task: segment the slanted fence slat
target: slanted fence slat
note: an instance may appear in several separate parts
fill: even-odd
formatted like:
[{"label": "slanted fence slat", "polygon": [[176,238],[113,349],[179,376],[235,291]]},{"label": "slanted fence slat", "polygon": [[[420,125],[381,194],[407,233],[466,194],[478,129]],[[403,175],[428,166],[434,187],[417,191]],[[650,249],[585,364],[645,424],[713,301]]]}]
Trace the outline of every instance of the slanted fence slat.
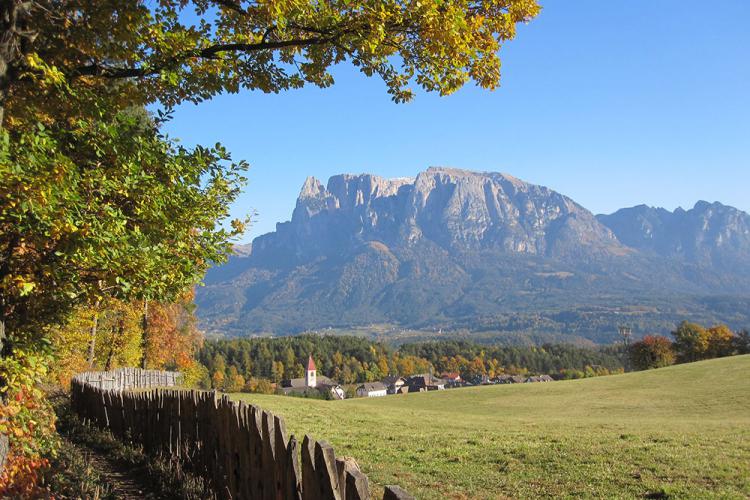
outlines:
[{"label": "slanted fence slat", "polygon": [[[71,384],[71,407],[83,421],[111,431],[117,438],[141,444],[148,453],[171,456],[208,482],[219,499],[288,500],[367,500],[371,498],[367,478],[352,459],[337,459],[332,446],[305,436],[300,447],[294,436],[287,436],[284,419],[256,406],[231,401],[227,396],[218,396],[216,392],[179,389],[180,373],[125,368],[107,372],[85,372],[75,376]],[[409,499],[413,498],[398,487],[387,487],[385,498]]]}]

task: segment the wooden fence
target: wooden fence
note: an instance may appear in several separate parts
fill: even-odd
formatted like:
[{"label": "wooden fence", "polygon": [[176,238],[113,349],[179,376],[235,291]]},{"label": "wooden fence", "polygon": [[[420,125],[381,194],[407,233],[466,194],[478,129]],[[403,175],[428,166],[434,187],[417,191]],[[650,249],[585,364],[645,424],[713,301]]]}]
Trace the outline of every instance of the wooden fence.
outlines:
[{"label": "wooden fence", "polygon": [[[331,445],[305,436],[301,444],[293,436],[287,437],[284,419],[254,405],[232,401],[226,396],[218,397],[215,392],[156,388],[143,391],[126,390],[141,387],[138,383],[151,383],[148,376],[125,378],[136,385],[107,389],[97,386],[104,379],[107,386],[112,375],[94,376],[89,373],[74,378],[71,385],[72,408],[81,418],[100,427],[109,429],[117,438],[142,444],[146,452],[168,454],[176,458],[188,468],[208,480],[219,498],[273,500],[350,500],[371,499],[368,480],[352,459],[337,458]],[[406,500],[414,498],[397,486],[385,486],[384,500]]]},{"label": "wooden fence", "polygon": [[100,371],[84,372],[75,376],[75,379],[83,383],[106,390],[121,390],[137,388],[175,387],[181,382],[181,376],[179,372],[155,370],[147,370],[136,368],[121,368],[116,370],[106,371]]}]

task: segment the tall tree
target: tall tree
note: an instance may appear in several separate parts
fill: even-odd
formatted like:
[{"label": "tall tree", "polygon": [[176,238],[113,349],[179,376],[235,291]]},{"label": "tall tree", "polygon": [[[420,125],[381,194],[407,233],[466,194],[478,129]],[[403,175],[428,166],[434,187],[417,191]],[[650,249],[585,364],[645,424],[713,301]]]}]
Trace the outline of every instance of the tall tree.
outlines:
[{"label": "tall tree", "polygon": [[747,329],[743,329],[736,334],[733,342],[736,353],[741,355],[744,354],[750,354],[750,333]]},{"label": "tall tree", "polygon": [[202,343],[202,336],[196,325],[196,319],[193,313],[195,308],[192,302],[193,292],[191,291],[173,303],[166,303],[154,302],[149,305],[149,335],[145,340],[145,350],[141,354],[141,360],[146,359],[148,368],[181,370],[193,364],[195,353]]},{"label": "tall tree", "polygon": [[709,336],[708,332],[703,326],[693,323],[687,321],[683,321],[672,334],[674,338],[674,348],[677,354],[678,361],[683,362],[690,362],[704,359],[709,348]]},{"label": "tall tree", "polygon": [[665,337],[648,335],[643,338],[643,339],[630,345],[628,350],[630,360],[633,367],[637,370],[644,370],[654,368],[659,368],[673,364],[675,360],[675,355],[672,346],[672,342]]},{"label": "tall tree", "polygon": [[733,355],[735,346],[734,343],[735,336],[731,329],[728,326],[720,324],[709,328],[707,331],[708,337],[708,347],[706,353],[706,358],[713,358]]},{"label": "tall tree", "polygon": [[[516,34],[516,24],[530,20],[540,9],[534,0],[488,0],[377,2],[358,0],[162,0],[158,2],[79,0],[0,0],[0,281],[0,354],[5,357],[22,345],[39,346],[42,327],[62,322],[75,306],[107,298],[148,302],[173,300],[200,277],[210,263],[224,259],[231,238],[243,230],[243,220],[229,227],[221,225],[243,182],[244,162],[233,163],[223,147],[184,149],[160,135],[158,126],[136,113],[155,101],[167,107],[186,101],[199,102],[217,94],[245,89],[276,92],[309,84],[325,87],[334,83],[328,68],[348,60],[368,76],[379,75],[396,102],[412,99],[412,84],[447,95],[472,80],[485,89],[498,86],[500,74],[499,46]],[[7,371],[24,363],[6,363],[0,366],[0,388],[6,398],[8,380],[21,380]],[[144,333],[150,331],[144,314]],[[270,373],[270,362],[260,366]]]}]

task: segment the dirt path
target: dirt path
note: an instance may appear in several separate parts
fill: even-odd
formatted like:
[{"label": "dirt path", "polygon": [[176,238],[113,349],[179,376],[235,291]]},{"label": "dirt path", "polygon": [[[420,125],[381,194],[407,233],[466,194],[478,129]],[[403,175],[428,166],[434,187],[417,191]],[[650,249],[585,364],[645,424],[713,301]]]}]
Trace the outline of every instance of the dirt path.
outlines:
[{"label": "dirt path", "polygon": [[96,449],[80,442],[70,444],[79,450],[81,455],[85,457],[90,466],[97,471],[101,479],[99,494],[102,499],[157,499],[162,497],[152,492],[154,486],[149,483],[147,470],[143,467],[135,467],[131,464],[108,456],[105,452]]},{"label": "dirt path", "polygon": [[160,497],[151,492],[152,487],[148,481],[147,471],[142,468],[135,468],[131,465],[109,457],[102,453],[87,447],[81,447],[88,456],[92,465],[96,469],[107,484],[103,485],[103,497],[122,499],[156,499]]}]

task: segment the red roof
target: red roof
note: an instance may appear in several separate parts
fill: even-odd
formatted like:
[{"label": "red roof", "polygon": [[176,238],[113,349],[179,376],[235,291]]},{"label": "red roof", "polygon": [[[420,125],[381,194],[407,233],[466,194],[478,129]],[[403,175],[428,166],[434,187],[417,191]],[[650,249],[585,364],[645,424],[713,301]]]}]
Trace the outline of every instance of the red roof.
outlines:
[{"label": "red roof", "polygon": [[310,354],[307,366],[307,370],[309,371],[312,370],[316,370],[316,366],[311,355]]}]

